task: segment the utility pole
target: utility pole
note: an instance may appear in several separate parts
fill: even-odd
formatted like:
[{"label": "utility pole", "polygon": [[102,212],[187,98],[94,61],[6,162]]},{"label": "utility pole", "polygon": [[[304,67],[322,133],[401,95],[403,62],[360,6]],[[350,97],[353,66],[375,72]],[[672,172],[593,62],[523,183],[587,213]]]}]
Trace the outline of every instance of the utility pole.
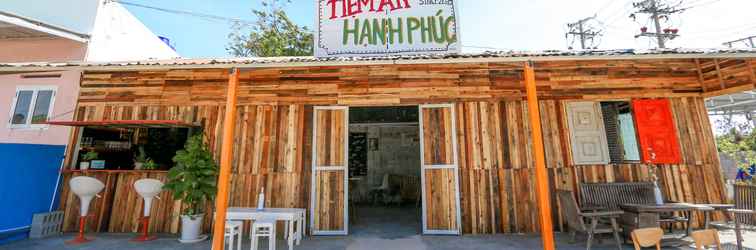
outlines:
[{"label": "utility pole", "polygon": [[[565,38],[569,41],[568,36],[579,37],[581,45],[581,49],[590,48],[592,46],[586,46],[588,39],[592,42],[594,38],[601,35],[601,30],[595,30],[586,23],[596,17],[595,15],[592,17],[588,17],[580,20],[576,22],[567,24],[569,31],[565,34]],[[572,45],[570,44],[570,50]]]},{"label": "utility pole", "polygon": [[754,43],[754,39],[756,39],[756,36],[751,36],[749,37],[748,37],[731,41],[723,43],[723,45],[730,47],[728,48],[733,48],[733,44],[742,42],[745,43],[751,47],[749,48],[756,48],[756,44]]},{"label": "utility pole", "polygon": [[683,11],[683,9],[678,9],[679,4],[674,6],[661,3],[664,0],[645,0],[641,2],[633,3],[633,7],[638,9],[635,13],[631,14],[631,18],[635,18],[637,14],[648,14],[654,23],[655,32],[648,32],[646,27],[641,27],[641,33],[635,36],[635,38],[644,37],[648,37],[655,38],[659,48],[666,48],[666,41],[679,37],[678,32],[680,30],[670,28],[662,29],[660,18],[669,19],[670,15]]}]

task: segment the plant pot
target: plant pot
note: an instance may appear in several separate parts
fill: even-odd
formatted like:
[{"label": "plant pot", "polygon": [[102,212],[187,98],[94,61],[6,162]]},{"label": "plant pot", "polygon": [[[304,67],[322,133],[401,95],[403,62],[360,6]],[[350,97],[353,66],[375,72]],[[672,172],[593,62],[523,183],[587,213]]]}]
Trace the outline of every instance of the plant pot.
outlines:
[{"label": "plant pot", "polygon": [[80,170],[88,170],[90,166],[90,162],[86,161],[87,162],[84,161],[80,162],[79,167]]},{"label": "plant pot", "polygon": [[206,236],[200,235],[204,214],[199,214],[197,215],[181,215],[181,233],[179,241],[183,243],[189,243],[198,242],[206,239]]},{"label": "plant pot", "polygon": [[144,163],[142,162],[135,162],[134,165],[134,170],[142,170],[143,168]]}]

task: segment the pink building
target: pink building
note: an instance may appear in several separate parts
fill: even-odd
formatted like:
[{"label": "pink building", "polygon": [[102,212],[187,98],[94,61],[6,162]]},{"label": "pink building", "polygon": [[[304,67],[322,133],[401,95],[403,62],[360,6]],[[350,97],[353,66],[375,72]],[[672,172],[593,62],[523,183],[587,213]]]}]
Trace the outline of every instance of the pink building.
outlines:
[{"label": "pink building", "polygon": [[[55,199],[59,184],[59,171],[71,131],[68,127],[50,126],[45,123],[51,120],[72,120],[79,90],[81,71],[58,71],[54,72],[18,72],[0,75],[0,187],[0,212],[4,213],[0,218],[0,243],[25,236],[31,222],[32,214],[54,210],[57,205]],[[14,0],[4,0],[0,16],[0,64],[16,64],[47,62],[51,63],[119,61],[175,58],[179,55],[169,46],[162,41],[122,6],[116,2],[100,0],[67,1],[43,0],[30,4],[26,1]],[[62,12],[60,8],[73,8],[75,12]]]}]

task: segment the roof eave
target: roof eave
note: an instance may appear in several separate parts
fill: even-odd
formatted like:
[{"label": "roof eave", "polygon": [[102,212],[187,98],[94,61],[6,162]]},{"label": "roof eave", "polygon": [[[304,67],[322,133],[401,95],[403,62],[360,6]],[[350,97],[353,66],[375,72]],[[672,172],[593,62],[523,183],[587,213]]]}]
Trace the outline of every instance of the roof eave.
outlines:
[{"label": "roof eave", "polygon": [[173,64],[135,64],[127,65],[105,64],[84,64],[72,62],[66,63],[50,63],[46,65],[36,64],[14,64],[10,66],[0,67],[0,72],[27,72],[72,70],[95,71],[121,71],[144,70],[191,69],[224,69],[237,68],[244,69],[265,68],[343,66],[387,65],[398,64],[438,64],[461,63],[516,63],[520,62],[575,61],[604,60],[669,60],[692,59],[756,58],[756,53],[719,53],[697,54],[659,54],[637,55],[608,55],[586,56],[527,56],[505,57],[482,57],[460,58],[416,59],[411,60],[403,59],[336,61],[292,62],[251,63],[233,62],[220,62],[201,64],[188,63],[184,64],[179,63]]},{"label": "roof eave", "polygon": [[41,32],[46,33],[50,35],[63,38],[82,43],[87,43],[89,40],[89,36],[85,34],[82,34],[62,28],[48,24],[26,18],[9,13],[0,11],[0,21],[10,23],[17,26]]}]

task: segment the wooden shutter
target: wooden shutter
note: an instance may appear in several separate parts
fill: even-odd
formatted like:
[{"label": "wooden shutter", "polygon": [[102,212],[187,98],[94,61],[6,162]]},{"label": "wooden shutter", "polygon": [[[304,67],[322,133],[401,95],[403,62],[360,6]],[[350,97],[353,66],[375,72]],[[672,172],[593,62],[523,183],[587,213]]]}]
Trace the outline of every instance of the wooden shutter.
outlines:
[{"label": "wooden shutter", "polygon": [[570,130],[573,159],[574,164],[607,164],[609,161],[609,156],[606,135],[599,105],[597,102],[571,102],[566,105],[569,129]]},{"label": "wooden shutter", "polygon": [[618,118],[618,108],[616,103],[612,102],[607,102],[605,103],[601,103],[601,108],[604,126],[605,128],[609,154],[611,163],[621,163],[624,161],[622,141],[621,141]]},{"label": "wooden shutter", "polygon": [[675,127],[671,112],[669,100],[665,99],[656,99],[652,100],[633,100],[632,105],[635,116],[636,124],[640,147],[642,161],[647,163],[670,164],[676,164],[681,162],[680,150]]},{"label": "wooden shutter", "polygon": [[419,109],[421,142],[421,181],[423,202],[422,209],[423,234],[449,234],[458,235],[461,231],[461,222],[459,192],[458,163],[454,107],[450,104],[442,105],[421,105]]},{"label": "wooden shutter", "polygon": [[348,107],[315,107],[313,118],[313,160],[311,198],[311,232],[315,235],[346,235],[348,231],[348,209],[346,201],[348,200],[347,162],[348,150]]}]

